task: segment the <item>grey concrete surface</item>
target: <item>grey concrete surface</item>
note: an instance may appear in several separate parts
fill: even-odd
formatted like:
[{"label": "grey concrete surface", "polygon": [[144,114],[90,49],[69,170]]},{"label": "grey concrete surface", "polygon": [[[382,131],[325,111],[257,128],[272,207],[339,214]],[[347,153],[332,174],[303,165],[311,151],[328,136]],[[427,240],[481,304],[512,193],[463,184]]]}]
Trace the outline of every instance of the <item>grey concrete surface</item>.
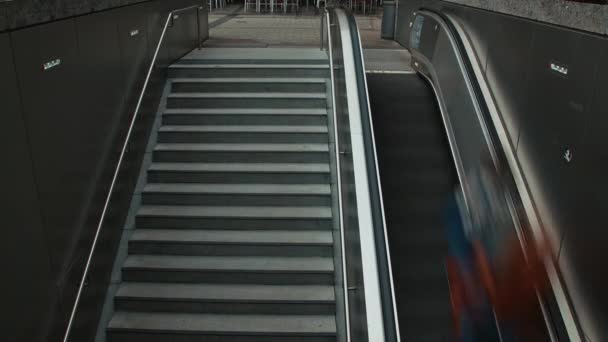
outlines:
[{"label": "grey concrete surface", "polygon": [[[307,47],[319,45],[319,39],[320,15],[311,6],[308,10],[304,7],[297,15],[291,14],[258,14],[251,11],[246,13],[242,10],[242,6],[232,5],[222,9],[214,10],[209,14],[210,32],[210,38],[205,45],[209,47]],[[381,16],[381,11],[377,10],[378,14],[358,15],[356,17],[360,31],[363,47],[367,49],[392,49],[399,48],[398,44],[391,40],[384,40],[380,38]]]},{"label": "grey concrete surface", "polygon": [[410,65],[411,57],[410,53],[405,48],[398,48],[394,49],[364,49],[364,55],[366,70],[366,72],[379,73],[406,73],[413,72]]},{"label": "grey concrete surface", "polygon": [[536,0],[532,1],[528,0],[445,0],[452,2],[522,17],[564,26],[577,29],[608,35],[608,6],[604,5],[580,3],[562,0]]},{"label": "grey concrete surface", "polygon": [[[309,46],[319,46],[319,36],[320,16],[312,11],[305,12],[300,15],[279,15],[243,13],[241,6],[229,6],[225,8],[213,11],[209,16],[210,27],[210,39],[204,44],[208,47],[215,47],[215,49],[204,49],[200,51],[196,51],[185,58],[215,58],[212,54],[216,52],[226,54],[225,50],[220,47],[233,49],[231,55],[238,56],[245,53],[238,48],[262,47],[268,49],[255,49],[257,59],[266,56],[291,56],[291,58],[302,58],[301,53],[310,54],[312,50],[299,48]],[[380,37],[382,14],[378,10],[378,14],[362,15],[357,15],[356,18],[364,50],[364,57],[367,70],[373,72],[410,72],[410,53],[393,40],[385,40]]]}]

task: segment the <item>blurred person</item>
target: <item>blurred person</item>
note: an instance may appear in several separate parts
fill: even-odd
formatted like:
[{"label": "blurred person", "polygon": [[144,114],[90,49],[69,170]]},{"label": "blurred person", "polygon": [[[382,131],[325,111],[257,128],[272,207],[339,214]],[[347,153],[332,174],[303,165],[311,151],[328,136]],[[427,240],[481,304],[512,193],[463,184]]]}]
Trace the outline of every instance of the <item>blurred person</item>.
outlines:
[{"label": "blurred person", "polygon": [[482,158],[479,166],[470,172],[467,181],[469,197],[466,204],[462,193],[458,188],[448,203],[446,220],[448,243],[448,255],[446,266],[450,287],[456,335],[459,341],[539,341],[533,325],[537,322],[533,317],[537,311],[537,291],[543,291],[546,287],[542,258],[548,249],[526,246],[526,252],[522,250],[509,209],[508,194],[496,168],[489,158]]}]

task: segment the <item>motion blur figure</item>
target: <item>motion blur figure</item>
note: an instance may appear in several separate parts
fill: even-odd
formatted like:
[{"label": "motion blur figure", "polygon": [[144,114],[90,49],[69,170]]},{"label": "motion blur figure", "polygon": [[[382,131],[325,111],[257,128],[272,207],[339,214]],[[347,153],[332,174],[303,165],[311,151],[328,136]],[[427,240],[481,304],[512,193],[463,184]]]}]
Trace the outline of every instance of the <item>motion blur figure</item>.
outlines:
[{"label": "motion blur figure", "polygon": [[467,182],[469,195],[466,202],[461,190],[457,189],[449,201],[446,212],[446,222],[448,242],[448,257],[446,265],[451,294],[455,332],[458,341],[482,341],[486,342],[499,341],[540,341],[536,333],[537,293],[545,290],[547,285],[545,280],[542,258],[547,249],[543,247],[530,246],[522,250],[510,211],[507,192],[497,170],[489,158],[482,158],[479,166],[468,175]]}]

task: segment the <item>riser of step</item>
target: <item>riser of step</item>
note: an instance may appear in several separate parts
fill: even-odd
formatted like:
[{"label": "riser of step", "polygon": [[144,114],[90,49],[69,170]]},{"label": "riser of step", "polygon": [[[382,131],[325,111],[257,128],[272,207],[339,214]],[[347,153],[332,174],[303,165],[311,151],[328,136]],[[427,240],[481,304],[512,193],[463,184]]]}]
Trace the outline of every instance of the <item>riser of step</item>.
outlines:
[{"label": "riser of step", "polygon": [[261,67],[249,68],[245,67],[233,68],[219,68],[215,69],[209,68],[200,68],[193,66],[191,67],[169,68],[169,78],[191,78],[210,77],[217,78],[234,77],[234,78],[253,77],[329,77],[329,68],[285,68]]},{"label": "riser of step", "polygon": [[257,230],[261,229],[272,230],[329,230],[333,229],[332,219],[239,219],[217,218],[193,218],[171,217],[156,217],[136,216],[136,225],[138,228],[163,229],[228,229],[236,230],[243,229],[252,229]]},{"label": "riser of step", "polygon": [[157,151],[153,152],[153,162],[201,162],[224,163],[236,162],[243,163],[329,163],[329,153],[325,152],[287,152],[231,151],[196,151],[192,150],[170,151]]},{"label": "riser of step", "polygon": [[123,281],[144,282],[168,282],[191,283],[220,283],[243,284],[291,285],[331,285],[334,281],[334,277],[333,272],[325,273],[313,273],[275,272],[269,273],[234,271],[204,271],[158,270],[135,270],[123,269],[122,277]]},{"label": "riser of step", "polygon": [[309,315],[322,314],[335,314],[335,295],[333,286],[269,285],[202,284],[132,283],[126,283],[120,284],[115,297],[115,306],[119,311],[150,312],[159,312],[233,314],[301,314]]},{"label": "riser of step", "polygon": [[126,259],[122,269],[123,281],[138,282],[172,283],[241,284],[282,285],[332,285],[334,280],[334,267],[332,258],[324,257],[301,257],[213,256],[185,256],[131,255]]},{"label": "riser of step", "polygon": [[280,341],[295,342],[317,342],[336,341],[336,325],[334,315],[259,315],[166,313],[118,312],[114,315],[108,326],[108,335],[109,341],[128,341],[132,342],[167,341],[187,342],[191,341],[222,342],[258,342],[267,341],[276,342]]},{"label": "riser of step", "polygon": [[268,82],[248,82],[244,83],[237,80],[230,82],[200,82],[184,80],[173,80],[171,88],[172,92],[182,93],[193,92],[299,92],[303,92],[322,93],[326,91],[326,87],[325,82],[310,83]]},{"label": "riser of step", "polygon": [[331,206],[331,197],[328,195],[278,195],[274,194],[262,195],[224,194],[177,194],[157,193],[143,192],[142,204],[177,205],[215,205],[228,206],[232,205],[241,206]]},{"label": "riser of step", "polygon": [[327,116],[323,114],[321,115],[263,115],[259,114],[253,115],[235,115],[225,114],[221,115],[215,114],[210,115],[200,114],[187,114],[164,114],[162,118],[163,125],[290,125],[313,126],[327,126]]},{"label": "riser of step", "polygon": [[333,254],[333,246],[328,245],[322,246],[288,245],[290,244],[278,245],[254,245],[232,244],[200,244],[186,243],[164,242],[151,242],[131,241],[129,244],[129,255],[143,254],[150,255],[173,255],[196,256],[269,256],[302,257],[308,256],[331,257]]},{"label": "riser of step", "polygon": [[185,97],[175,98],[170,96],[167,100],[167,108],[220,108],[224,107],[233,108],[316,108],[327,108],[327,100],[324,98],[297,98],[293,97],[277,98],[256,98],[252,97],[248,98],[215,98],[209,97],[205,98]]},{"label": "riser of step", "polygon": [[269,59],[265,58],[261,59],[257,58],[248,59],[240,58],[224,58],[220,59],[204,58],[183,58],[175,62],[174,65],[195,65],[199,64],[204,65],[226,65],[230,64],[245,65],[297,65],[322,65],[328,63],[327,57],[315,57],[317,58],[301,59]]},{"label": "riser of step", "polygon": [[245,183],[252,184],[327,184],[331,181],[329,173],[272,173],[268,172],[262,173],[255,173],[231,172],[227,171],[213,172],[208,171],[202,172],[190,171],[192,172],[157,170],[148,170],[148,181],[155,183],[236,183],[243,184]]},{"label": "riser of step", "polygon": [[240,132],[236,133],[220,132],[173,132],[161,131],[158,135],[158,141],[161,143],[327,143],[329,138],[327,133],[248,133]]},{"label": "riser of step", "polygon": [[153,332],[148,333],[137,330],[135,331],[107,331],[107,337],[109,342],[154,342],[158,341],[185,342],[280,342],[336,342],[336,336],[284,336],[279,334],[267,335],[232,335],[224,334],[198,333],[186,334],[182,332],[165,333]]},{"label": "riser of step", "polygon": [[310,315],[321,314],[335,314],[335,303],[330,303],[325,304],[317,303],[312,304],[295,302],[281,303],[251,303],[217,302],[173,301],[147,299],[149,300],[127,299],[117,298],[115,301],[115,309],[120,311],[159,312],[200,313],[229,314],[281,314],[285,315],[294,314]]}]

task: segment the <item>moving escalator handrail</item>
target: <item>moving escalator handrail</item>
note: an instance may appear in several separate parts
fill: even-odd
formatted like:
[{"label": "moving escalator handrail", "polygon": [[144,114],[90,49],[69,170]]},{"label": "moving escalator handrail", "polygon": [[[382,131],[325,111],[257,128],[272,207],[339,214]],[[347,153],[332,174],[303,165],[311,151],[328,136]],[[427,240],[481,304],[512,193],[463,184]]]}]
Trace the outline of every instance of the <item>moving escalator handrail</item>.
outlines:
[{"label": "moving escalator handrail", "polygon": [[[335,114],[336,137],[344,128],[344,143],[351,151],[336,150],[337,157],[349,163],[349,172],[354,172],[354,179],[349,179],[352,183],[346,185],[345,211],[356,210],[350,216],[356,215],[359,228],[360,247],[363,279],[359,279],[364,290],[353,296],[352,301],[363,300],[366,310],[366,337],[371,341],[379,340],[392,342],[400,340],[386,229],[374,138],[372,128],[361,42],[356,22],[354,16],[346,10],[340,8],[332,9],[329,12],[335,36],[335,54],[330,57],[336,60],[340,76],[335,85],[339,94],[339,101],[334,111],[344,116],[345,128],[341,127],[342,117]],[[359,328],[353,325],[353,334]],[[352,291],[359,290],[356,283]],[[352,251],[347,249],[346,254],[350,255]],[[357,198],[351,200],[349,194]]]},{"label": "moving escalator handrail", "polygon": [[397,310],[394,288],[394,281],[393,277],[386,221],[378,163],[372,117],[371,112],[363,52],[360,35],[355,17],[350,13],[348,20],[351,32],[356,34],[351,35],[353,49],[356,68],[357,86],[360,104],[362,131],[365,143],[367,164],[371,199],[374,206],[372,211],[375,227],[374,232],[381,278],[381,293],[383,302],[384,328],[386,341],[400,341]]},{"label": "moving escalator handrail", "polygon": [[[507,187],[514,211],[513,216],[517,231],[523,250],[527,251],[526,244],[541,242],[543,238],[541,221],[528,189],[523,172],[515,156],[502,126],[501,120],[490,92],[489,88],[472,59],[474,53],[463,29],[448,15],[429,8],[421,8],[418,13],[432,16],[444,28],[455,48],[455,52],[463,67],[466,79],[472,90],[472,95],[493,162],[502,173],[503,179],[507,181]],[[546,317],[551,315],[550,311],[545,299],[539,293],[539,299],[547,325],[553,338],[559,340],[560,336],[555,336],[558,331],[566,331],[566,338],[571,341],[581,341],[582,339],[578,321],[557,266],[553,259],[546,259],[545,264],[554,297],[561,317]],[[560,325],[559,330],[555,325]]]},{"label": "moving escalator handrail", "polygon": [[88,255],[84,270],[80,280],[79,285],[62,342],[68,342],[82,294],[98,242],[101,230],[106,218],[114,190],[131,138],[149,82],[153,71],[156,66],[156,62],[168,28],[173,26],[174,22],[177,18],[176,14],[194,10],[196,11],[197,29],[197,48],[201,49],[202,40],[201,39],[200,12],[205,8],[199,4],[190,6],[170,11],[167,15],[159,40],[156,46],[154,54],[147,71],[146,77],[139,95],[138,100],[131,118],[128,130],[123,141],[122,147],[104,203],[103,209],[97,225],[94,237]]}]

